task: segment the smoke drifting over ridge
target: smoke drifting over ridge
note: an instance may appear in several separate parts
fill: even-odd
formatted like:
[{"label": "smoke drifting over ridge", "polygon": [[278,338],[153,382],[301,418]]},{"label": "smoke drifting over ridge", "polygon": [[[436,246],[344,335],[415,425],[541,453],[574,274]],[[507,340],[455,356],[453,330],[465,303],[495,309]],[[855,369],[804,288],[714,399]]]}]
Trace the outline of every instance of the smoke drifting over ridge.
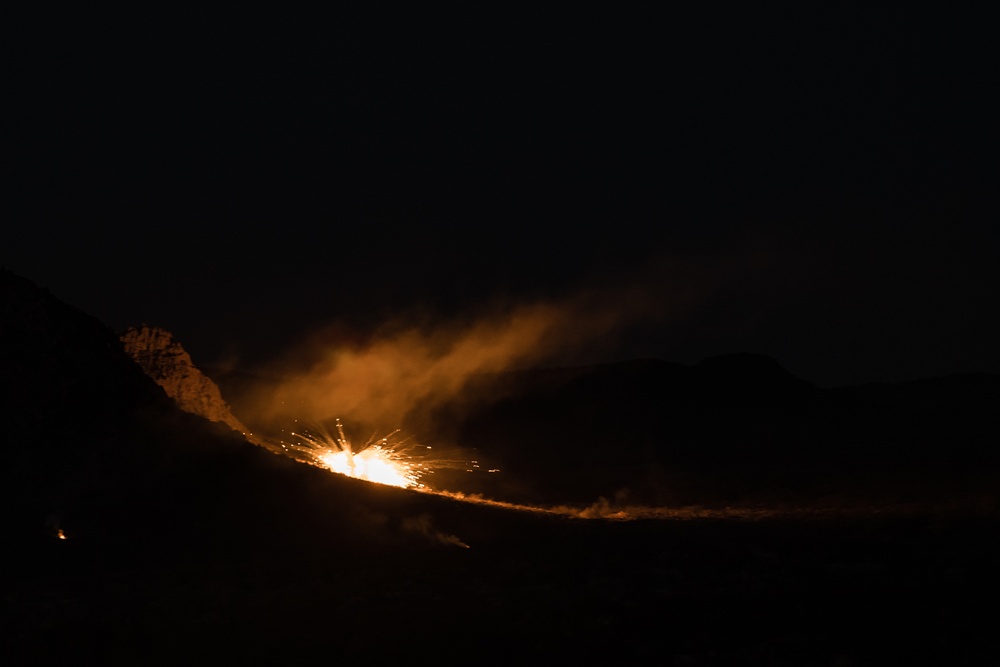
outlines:
[{"label": "smoke drifting over ridge", "polygon": [[495,308],[476,318],[433,323],[390,322],[361,343],[333,327],[317,331],[291,355],[265,369],[269,376],[283,378],[278,385],[255,396],[258,416],[271,421],[292,420],[320,422],[336,418],[373,431],[385,431],[399,426],[413,409],[427,410],[451,400],[465,390],[469,380],[478,374],[528,367],[546,363],[569,363],[588,353],[612,345],[618,333],[641,320],[662,316],[663,299],[651,299],[645,289],[593,293],[556,303],[544,302]]}]

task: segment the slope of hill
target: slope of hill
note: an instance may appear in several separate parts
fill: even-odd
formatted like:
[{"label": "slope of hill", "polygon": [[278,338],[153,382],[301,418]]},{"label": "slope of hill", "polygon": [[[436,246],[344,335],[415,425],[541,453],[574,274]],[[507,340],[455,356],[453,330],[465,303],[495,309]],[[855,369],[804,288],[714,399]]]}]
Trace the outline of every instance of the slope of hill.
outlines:
[{"label": "slope of hill", "polygon": [[247,436],[249,429],[238,420],[222,398],[217,386],[195,366],[190,356],[171,334],[162,328],[145,326],[131,327],[120,336],[125,352],[185,411],[202,416],[212,421],[224,423]]},{"label": "slope of hill", "polygon": [[482,397],[459,408],[439,408],[435,425],[439,438],[474,448],[489,467],[503,468],[505,474],[482,480],[494,494],[531,502],[588,502],[600,496],[657,504],[881,505],[910,501],[997,503],[995,490],[1000,479],[1000,421],[997,416],[1000,375],[959,376],[895,386],[820,389],[785,372],[774,361],[759,355],[740,354],[709,359],[690,367],[651,359],[586,368],[541,370],[479,378],[467,393]]},{"label": "slope of hill", "polygon": [[108,545],[140,544],[161,539],[176,545],[190,539],[236,544],[262,534],[308,537],[315,532],[301,529],[300,521],[338,527],[342,546],[377,538],[371,526],[358,526],[354,517],[376,514],[383,508],[395,507],[382,540],[403,521],[440,504],[441,500],[385,487],[374,488],[286,459],[255,446],[224,424],[182,411],[124,352],[117,336],[98,321],[65,304],[24,279],[4,271],[0,276],[0,364],[5,371],[0,375],[1,419],[6,434],[0,477],[5,511],[2,517],[4,532],[25,549],[62,531],[67,535]]},{"label": "slope of hill", "polygon": [[[289,661],[371,663],[424,659],[443,664],[499,664],[605,660],[620,664],[994,664],[1000,653],[989,603],[1000,592],[997,512],[937,511],[905,515],[845,514],[820,519],[778,515],[762,520],[583,521],[467,503],[348,479],[291,461],[248,443],[228,427],[182,411],[125,355],[112,331],[25,280],[4,272],[0,274],[0,418],[5,436],[0,466],[5,567],[0,573],[0,652],[13,664],[192,664]],[[646,407],[671,407],[672,422],[700,424],[699,415],[742,414],[755,426],[770,423],[756,414],[792,413],[809,407],[816,391],[777,372],[767,360],[738,358],[772,378],[761,392],[730,387],[730,398],[702,409],[689,393],[704,370],[650,362],[505,377],[503,389],[458,427],[486,437],[486,427],[538,426],[540,435],[556,434],[558,414],[594,429],[610,427],[588,414],[599,403],[614,416],[640,416]],[[701,462],[736,449],[722,438],[711,456],[677,445],[678,458]],[[600,451],[604,431],[581,430],[581,446]],[[707,395],[717,396],[719,368],[713,368]],[[656,414],[627,428],[656,426]],[[515,455],[498,436],[498,455]],[[753,445],[764,452],[770,441],[759,437]],[[835,401],[862,401],[849,393]],[[554,481],[547,471],[531,479]],[[772,451],[788,450],[781,437]],[[889,414],[879,402],[872,414]]]}]

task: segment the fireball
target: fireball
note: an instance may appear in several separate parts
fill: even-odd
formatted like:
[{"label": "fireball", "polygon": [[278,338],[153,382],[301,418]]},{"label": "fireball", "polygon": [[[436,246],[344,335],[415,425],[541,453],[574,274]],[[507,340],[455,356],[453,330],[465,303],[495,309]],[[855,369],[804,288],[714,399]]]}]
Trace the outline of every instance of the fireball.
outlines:
[{"label": "fireball", "polygon": [[400,443],[395,443],[390,440],[398,430],[378,440],[370,439],[365,445],[358,447],[352,444],[345,434],[339,418],[336,424],[339,437],[334,438],[325,432],[317,436],[309,433],[293,433],[302,443],[293,446],[296,451],[306,454],[313,463],[334,472],[369,481],[404,488],[419,488],[424,486],[418,481],[425,471],[425,466],[417,462]]},{"label": "fireball", "polygon": [[419,476],[414,472],[410,463],[394,458],[394,452],[375,445],[356,454],[348,450],[335,451],[331,450],[317,455],[318,460],[331,471],[366,480],[404,488],[416,485]]}]

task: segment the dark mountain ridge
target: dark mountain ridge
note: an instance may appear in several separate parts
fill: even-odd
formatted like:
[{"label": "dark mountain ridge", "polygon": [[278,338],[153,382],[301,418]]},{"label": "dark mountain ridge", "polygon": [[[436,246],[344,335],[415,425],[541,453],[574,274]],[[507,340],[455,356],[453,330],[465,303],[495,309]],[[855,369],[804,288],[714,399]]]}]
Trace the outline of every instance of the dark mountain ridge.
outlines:
[{"label": "dark mountain ridge", "polygon": [[973,482],[976,489],[989,488],[1000,469],[1000,375],[958,376],[891,385],[821,389],[788,373],[767,356],[741,353],[707,359],[691,367],[655,360],[640,360],[586,368],[527,371],[477,378],[468,391],[480,399],[438,409],[437,433],[470,447],[509,475],[490,480],[498,492],[536,501],[576,501],[621,495],[652,503],[812,503],[821,499],[852,503],[900,501],[921,491],[912,485],[928,484],[927,492],[939,500]]}]

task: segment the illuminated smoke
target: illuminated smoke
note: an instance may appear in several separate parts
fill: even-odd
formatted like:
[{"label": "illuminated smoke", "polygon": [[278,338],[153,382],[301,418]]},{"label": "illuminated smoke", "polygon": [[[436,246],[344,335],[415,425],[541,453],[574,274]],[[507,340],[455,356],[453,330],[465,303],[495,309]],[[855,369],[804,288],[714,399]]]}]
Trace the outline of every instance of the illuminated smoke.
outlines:
[{"label": "illuminated smoke", "polygon": [[383,430],[400,426],[414,409],[426,410],[460,396],[475,375],[528,367],[555,359],[560,361],[605,345],[624,324],[635,320],[647,307],[637,299],[592,295],[558,304],[544,303],[500,309],[473,321],[437,323],[433,326],[408,326],[397,323],[387,325],[365,342],[346,342],[331,330],[314,332],[312,339],[296,349],[296,358],[264,369],[267,375],[284,378],[279,385],[256,396],[255,411],[258,417],[276,423],[299,419],[316,422],[330,420],[339,415],[368,430]]},{"label": "illuminated smoke", "polygon": [[[614,347],[617,335],[638,322],[677,316],[690,303],[696,290],[683,285],[701,284],[688,270],[673,294],[665,296],[660,279],[631,288],[594,290],[557,302],[542,302],[484,308],[476,315],[432,323],[395,320],[359,339],[358,334],[333,326],[313,332],[285,358],[257,370],[263,376],[282,379],[243,399],[244,408],[264,430],[282,431],[293,422],[322,424],[342,415],[353,427],[376,433],[402,427],[413,433],[434,426],[434,410],[441,406],[459,410],[476,405],[472,380],[489,374],[544,365],[584,364]],[[309,462],[340,473],[402,487],[422,488],[421,477],[434,467],[426,461],[408,458],[409,454],[383,440],[371,440],[359,449],[351,446],[337,422],[339,436],[296,433],[297,442],[280,446],[289,454],[289,446]]]}]

